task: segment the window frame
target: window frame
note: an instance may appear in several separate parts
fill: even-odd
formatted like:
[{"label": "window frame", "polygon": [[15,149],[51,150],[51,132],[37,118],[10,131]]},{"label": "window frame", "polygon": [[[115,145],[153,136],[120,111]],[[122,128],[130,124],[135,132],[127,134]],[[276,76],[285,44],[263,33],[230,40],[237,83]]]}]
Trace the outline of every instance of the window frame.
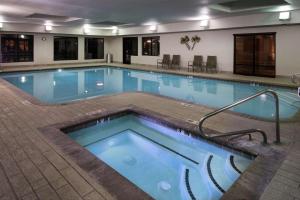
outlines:
[{"label": "window frame", "polygon": [[[79,50],[78,37],[74,36],[54,36],[53,41],[53,60],[56,61],[66,61],[70,60],[70,61],[74,60],[78,60],[79,56]],[[58,38],[63,38],[67,39],[65,38],[72,39],[70,38],[75,39],[76,39],[76,58],[72,59],[74,58],[66,58],[68,57],[63,58],[59,57],[61,58],[56,58],[55,49],[55,39],[60,39]],[[66,39],[65,42],[66,43]],[[64,45],[66,46],[66,44]]]},{"label": "window frame", "polygon": [[[102,37],[85,37],[84,40],[84,59],[87,60],[92,60],[103,59],[105,58],[105,54],[104,56],[105,52],[104,53],[105,49],[105,39]],[[87,40],[90,40],[88,39],[97,40],[95,39],[99,40],[98,39],[103,41],[102,51],[103,53],[100,58],[88,58],[87,55],[88,51],[87,53]]]},{"label": "window frame", "polygon": [[[146,37],[142,37],[142,56],[152,56],[159,57],[160,55],[160,36],[148,36]],[[144,45],[145,42],[149,41],[150,40],[151,40],[150,44],[150,48],[148,50],[150,49],[150,53],[149,54],[145,54]],[[158,43],[158,46],[156,50],[158,53],[154,55],[153,52],[153,40],[157,40],[158,41],[157,45]]]},{"label": "window frame", "polygon": [[[1,54],[0,63],[13,63],[28,62],[34,62],[34,35],[29,34],[18,34],[20,33],[12,34],[7,33],[3,34],[0,34],[1,46],[0,50]],[[6,61],[4,62],[3,59],[3,50],[5,48],[4,43],[5,37],[2,36],[7,36],[6,39],[10,39],[15,41],[14,50],[12,57],[16,57],[11,59],[14,61]],[[20,49],[21,40],[22,41],[28,41],[27,48],[30,50],[27,52],[22,52]],[[23,39],[21,36],[22,35],[25,37]],[[27,60],[23,58],[25,58],[30,58]],[[24,47],[26,46],[24,43]],[[22,57],[23,59],[23,60],[21,59]]]}]

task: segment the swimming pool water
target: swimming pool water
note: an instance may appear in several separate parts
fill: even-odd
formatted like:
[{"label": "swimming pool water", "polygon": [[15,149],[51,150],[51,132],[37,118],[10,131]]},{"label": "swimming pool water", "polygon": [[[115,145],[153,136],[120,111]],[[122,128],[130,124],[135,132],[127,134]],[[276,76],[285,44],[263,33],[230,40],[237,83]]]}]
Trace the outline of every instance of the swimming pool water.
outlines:
[{"label": "swimming pool water", "polygon": [[[281,119],[287,119],[291,118],[299,111],[300,105],[300,99],[297,95],[297,90],[251,84],[234,82],[200,78],[152,72],[117,68],[111,67],[98,68],[87,68],[63,70],[37,71],[33,72],[1,74],[1,77],[14,85],[24,91],[39,99],[40,101],[48,103],[61,103],[98,96],[104,96],[119,93],[141,91],[153,94],[157,94],[185,101],[217,108],[224,106],[268,88],[275,90],[280,95],[280,115]],[[275,113],[273,96],[263,95],[255,99],[232,109],[233,111],[246,114],[257,117],[267,119],[273,118]]]},{"label": "swimming pool water", "polygon": [[[173,129],[160,125],[152,121],[138,117],[134,115],[128,115],[72,132],[67,134],[73,139],[97,157],[106,163],[117,171],[123,176],[154,198],[160,200],[169,200],[194,199],[193,198],[201,200],[220,199],[224,192],[226,192],[248,166],[252,162],[251,158],[226,149],[186,135],[178,132]],[[240,172],[235,169],[231,163],[230,158],[235,166]]]}]

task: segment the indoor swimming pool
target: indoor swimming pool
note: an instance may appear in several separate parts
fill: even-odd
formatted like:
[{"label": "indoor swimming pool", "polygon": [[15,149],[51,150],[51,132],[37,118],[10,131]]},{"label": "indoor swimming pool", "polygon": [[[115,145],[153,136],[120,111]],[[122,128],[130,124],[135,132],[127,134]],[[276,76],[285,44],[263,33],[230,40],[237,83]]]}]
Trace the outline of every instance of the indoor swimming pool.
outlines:
[{"label": "indoor swimming pool", "polygon": [[[52,104],[63,103],[100,96],[130,92],[135,92],[137,91],[169,97],[188,102],[216,108],[222,107],[227,105],[265,89],[273,89],[278,93],[280,101],[280,119],[288,119],[292,118],[299,112],[300,104],[296,89],[260,85],[252,83],[243,83],[201,78],[197,77],[155,72],[136,70],[104,66],[106,67],[70,69],[63,70],[61,69],[25,72],[5,73],[1,77],[25,92],[35,97],[43,102]],[[232,111],[264,119],[272,119],[275,113],[273,97],[268,95],[262,95],[259,97],[232,109]]]}]

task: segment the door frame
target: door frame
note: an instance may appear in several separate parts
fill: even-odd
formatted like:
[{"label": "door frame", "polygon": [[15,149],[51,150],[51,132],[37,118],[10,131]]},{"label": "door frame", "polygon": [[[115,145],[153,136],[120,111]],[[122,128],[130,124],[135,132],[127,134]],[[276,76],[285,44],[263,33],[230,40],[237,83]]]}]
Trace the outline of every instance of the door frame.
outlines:
[{"label": "door frame", "polygon": [[[123,48],[122,46],[123,61],[124,64],[131,64],[131,56],[133,55],[132,48],[132,40],[135,39],[137,40],[137,44],[138,42],[138,38],[137,36],[134,36],[130,37],[123,37],[122,40]],[[125,47],[125,43],[126,39],[127,41],[131,41],[131,48],[130,48],[128,56],[130,56],[129,61],[130,62],[127,62],[126,57],[125,51],[126,51]],[[137,46],[138,48],[138,43]]]},{"label": "door frame", "polygon": [[[236,73],[236,37],[239,36],[253,36],[253,59],[252,74],[246,76],[255,76],[270,77],[275,77],[276,75],[276,55],[276,48],[277,50],[276,43],[276,32],[262,32],[260,33],[249,33],[233,34],[234,38],[234,68],[233,70],[234,74],[238,74],[240,73]],[[255,37],[258,35],[274,35],[275,39],[274,38],[275,52],[274,69],[274,76],[272,74],[271,76],[265,75],[259,75],[255,73],[256,61],[255,63],[256,53],[256,44]],[[243,74],[241,75],[246,75],[244,74]]]}]

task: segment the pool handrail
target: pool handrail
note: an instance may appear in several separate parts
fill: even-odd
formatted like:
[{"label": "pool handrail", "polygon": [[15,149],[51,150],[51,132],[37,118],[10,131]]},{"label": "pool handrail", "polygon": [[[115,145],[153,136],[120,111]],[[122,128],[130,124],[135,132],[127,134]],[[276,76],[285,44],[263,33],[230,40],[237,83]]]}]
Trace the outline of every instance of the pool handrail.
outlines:
[{"label": "pool handrail", "polygon": [[300,85],[300,73],[294,73],[296,74],[292,74],[291,77],[291,82],[298,85],[299,87]]},{"label": "pool handrail", "polygon": [[216,110],[203,116],[200,120],[199,123],[199,131],[201,135],[208,138],[227,137],[232,136],[236,136],[251,135],[251,133],[260,133],[263,137],[263,142],[267,144],[267,136],[265,132],[259,129],[251,129],[235,131],[222,134],[214,135],[209,135],[204,133],[203,128],[203,123],[209,118],[225,111],[231,108],[239,105],[255,98],[263,94],[270,94],[274,97],[275,101],[275,105],[276,109],[275,114],[276,138],[275,143],[279,143],[281,142],[280,137],[280,128],[279,107],[279,100],[278,96],[276,92],[270,89],[267,89],[245,98],[226,106]]}]

